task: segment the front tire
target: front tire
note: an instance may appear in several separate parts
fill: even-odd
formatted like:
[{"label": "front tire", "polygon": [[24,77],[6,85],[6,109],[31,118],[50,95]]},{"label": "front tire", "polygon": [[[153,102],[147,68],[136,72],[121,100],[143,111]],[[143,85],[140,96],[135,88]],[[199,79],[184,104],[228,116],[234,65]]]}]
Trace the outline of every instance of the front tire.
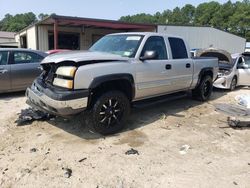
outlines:
[{"label": "front tire", "polygon": [[231,82],[230,87],[230,91],[236,90],[235,89],[237,85],[237,80],[236,76],[234,76]]},{"label": "front tire", "polygon": [[119,91],[109,91],[99,96],[93,104],[88,114],[88,121],[91,129],[94,129],[94,131],[104,135],[111,134],[116,132],[122,129],[130,111],[130,103],[126,95],[123,93]]},{"label": "front tire", "polygon": [[212,79],[211,76],[207,75],[208,76],[204,76],[201,81],[198,87],[194,90],[193,89],[193,94],[194,98],[199,100],[201,101],[205,101],[209,100],[210,97],[212,93],[213,85]]}]

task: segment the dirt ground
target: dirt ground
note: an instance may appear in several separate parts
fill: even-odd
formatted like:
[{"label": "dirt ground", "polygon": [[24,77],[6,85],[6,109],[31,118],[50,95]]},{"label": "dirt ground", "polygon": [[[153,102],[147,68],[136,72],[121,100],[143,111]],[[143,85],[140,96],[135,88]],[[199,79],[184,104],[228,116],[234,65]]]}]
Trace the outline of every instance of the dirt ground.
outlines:
[{"label": "dirt ground", "polygon": [[[24,93],[5,94],[0,95],[0,187],[83,187],[94,188],[113,187],[118,188],[133,187],[137,188],[142,187],[250,187],[250,127],[234,129],[228,126],[227,119],[230,115],[217,110],[215,106],[223,104],[236,104],[234,97],[239,94],[250,93],[249,88],[242,88],[233,92],[215,91],[211,100],[206,103],[201,103],[188,98],[181,99],[142,109],[133,109],[127,126],[121,133],[106,137],[89,132],[85,126],[80,124],[80,117],[69,120],[57,118],[46,121],[36,121],[29,125],[16,127],[17,113],[26,108]],[[125,154],[131,147],[139,153],[129,155]],[[237,117],[243,121],[245,117]]]}]

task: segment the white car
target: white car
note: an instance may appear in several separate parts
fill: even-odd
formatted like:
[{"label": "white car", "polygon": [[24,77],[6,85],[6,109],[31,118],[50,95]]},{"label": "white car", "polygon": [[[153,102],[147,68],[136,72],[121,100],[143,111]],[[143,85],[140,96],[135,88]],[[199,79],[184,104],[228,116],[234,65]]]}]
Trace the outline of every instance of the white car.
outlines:
[{"label": "white car", "polygon": [[199,52],[198,56],[203,57],[217,57],[219,60],[219,70],[218,77],[215,81],[213,85],[213,86],[217,88],[234,90],[237,86],[250,86],[250,53],[234,54],[230,55],[227,51],[211,48]]}]

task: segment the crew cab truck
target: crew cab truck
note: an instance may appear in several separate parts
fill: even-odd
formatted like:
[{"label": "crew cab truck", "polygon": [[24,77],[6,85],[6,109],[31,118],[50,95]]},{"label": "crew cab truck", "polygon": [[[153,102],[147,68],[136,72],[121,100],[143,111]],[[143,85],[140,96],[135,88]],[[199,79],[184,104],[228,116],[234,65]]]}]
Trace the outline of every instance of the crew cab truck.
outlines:
[{"label": "crew cab truck", "polygon": [[97,132],[104,134],[108,134],[116,132],[122,128],[129,114],[131,105],[136,102],[155,97],[182,91],[191,91],[196,98],[202,101],[208,100],[211,94],[213,82],[217,76],[218,68],[218,59],[214,58],[203,58],[191,59],[188,47],[184,40],[178,37],[164,35],[156,33],[145,33],[122,33],[112,34],[105,36],[95,43],[88,51],[68,52],[51,55],[45,58],[42,62],[43,72],[26,91],[27,103],[37,109],[59,116],[72,116],[80,113],[85,114],[82,118],[87,119],[88,124]]}]

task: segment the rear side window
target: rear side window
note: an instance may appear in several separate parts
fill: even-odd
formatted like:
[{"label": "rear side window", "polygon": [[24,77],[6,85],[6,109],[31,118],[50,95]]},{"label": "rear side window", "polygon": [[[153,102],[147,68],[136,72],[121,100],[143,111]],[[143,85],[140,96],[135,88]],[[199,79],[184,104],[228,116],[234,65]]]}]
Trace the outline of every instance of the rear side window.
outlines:
[{"label": "rear side window", "polygon": [[7,65],[8,61],[8,52],[7,51],[3,51],[1,52],[0,53],[0,65]]},{"label": "rear side window", "polygon": [[35,53],[31,52],[14,52],[14,64],[18,64],[31,63],[40,63],[38,62],[42,61],[43,57]]},{"label": "rear side window", "polygon": [[188,58],[187,50],[185,44],[183,40],[179,38],[169,37],[169,41],[172,53],[173,59],[181,59]]},{"label": "rear side window", "polygon": [[142,51],[141,56],[143,56],[144,55],[146,51],[155,51],[157,55],[156,59],[160,60],[165,59],[167,59],[167,52],[165,42],[163,37],[156,36],[152,36],[148,38],[146,42]]}]

